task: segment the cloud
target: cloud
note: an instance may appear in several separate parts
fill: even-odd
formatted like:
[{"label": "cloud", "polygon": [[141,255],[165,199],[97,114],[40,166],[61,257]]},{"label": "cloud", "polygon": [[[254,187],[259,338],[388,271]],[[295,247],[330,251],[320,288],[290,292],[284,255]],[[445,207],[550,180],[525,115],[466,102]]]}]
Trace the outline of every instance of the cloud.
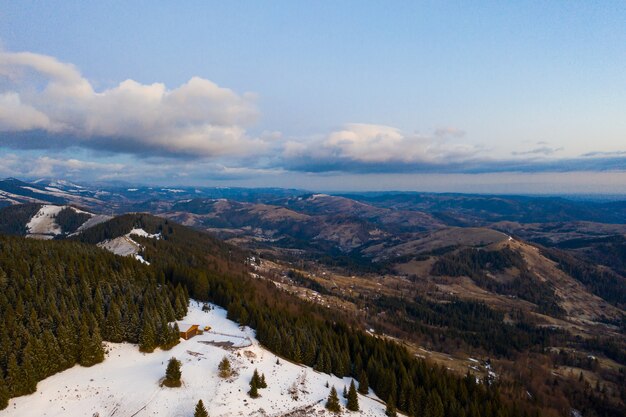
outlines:
[{"label": "cloud", "polygon": [[431,169],[441,166],[449,166],[472,160],[480,149],[471,145],[451,143],[435,135],[406,134],[397,128],[379,125],[351,123],[327,135],[307,141],[286,141],[283,150],[283,161],[286,167],[292,170],[317,172],[326,171],[362,171],[366,172],[379,171],[417,171]]},{"label": "cloud", "polygon": [[436,131],[431,135],[407,134],[394,127],[366,124],[347,124],[342,128],[329,134],[306,141],[294,140],[285,142],[281,158],[275,161],[275,165],[291,171],[317,173],[355,173],[359,174],[376,173],[412,173],[473,174],[515,172],[531,173],[536,172],[615,171],[626,170],[626,152],[590,153],[578,157],[562,158],[555,157],[563,148],[554,148],[544,144],[528,151],[512,152],[513,158],[500,158],[492,156],[487,149],[465,143],[459,143],[440,131]]},{"label": "cloud", "polygon": [[464,137],[466,133],[464,130],[453,127],[442,127],[444,128],[439,128],[435,130],[434,134],[436,137],[445,138],[449,137],[458,138]]},{"label": "cloud", "polygon": [[593,152],[589,152],[582,155],[582,157],[588,158],[601,157],[622,157],[626,156],[626,151],[595,151]]},{"label": "cloud", "polygon": [[[626,151],[590,152],[575,158],[557,158],[562,148],[555,148],[544,142],[528,142],[531,149],[512,152],[510,158],[496,158],[489,150],[465,140],[465,131],[455,127],[441,127],[429,134],[409,133],[395,127],[362,123],[349,123],[335,130],[304,138],[286,138],[278,131],[265,131],[254,137],[248,131],[259,116],[253,93],[240,94],[197,76],[173,89],[161,83],[143,84],[133,80],[126,80],[111,88],[97,91],[75,66],[45,55],[30,53],[13,53],[0,51],[0,148],[20,151],[23,155],[0,155],[0,172],[6,175],[45,176],[83,175],[93,178],[115,178],[168,180],[174,178],[217,179],[241,179],[313,173],[319,175],[385,173],[469,173],[603,171],[626,169]],[[67,157],[76,155],[76,148],[95,150],[98,162]],[[64,157],[51,158],[51,151]],[[94,152],[82,152],[91,157]],[[32,157],[35,150],[40,157]]]},{"label": "cloud", "polygon": [[512,155],[517,156],[528,156],[535,155],[539,156],[540,155],[547,156],[552,155],[563,150],[563,147],[555,148],[547,146],[542,146],[526,151],[516,151],[512,152]]},{"label": "cloud", "polygon": [[[43,148],[65,146],[76,146],[108,151],[132,153],[138,155],[159,155],[197,157],[216,157],[226,155],[244,155],[265,146],[264,140],[250,137],[245,130],[259,117],[252,93],[240,95],[203,78],[194,77],[179,87],[170,90],[161,82],[147,85],[131,80],[122,81],[118,86],[97,92],[73,65],[61,62],[52,57],[33,53],[0,52],[0,77],[8,87],[0,95],[0,140],[2,144],[16,148]],[[17,139],[9,138],[18,132]]]},{"label": "cloud", "polygon": [[90,161],[85,161],[74,158],[59,158],[44,156],[37,157],[13,154],[7,154],[0,157],[0,175],[5,176],[17,176],[30,178],[43,177],[70,178],[75,176],[80,178],[91,177],[97,177],[111,173],[122,171],[126,168],[122,163],[106,163]]}]

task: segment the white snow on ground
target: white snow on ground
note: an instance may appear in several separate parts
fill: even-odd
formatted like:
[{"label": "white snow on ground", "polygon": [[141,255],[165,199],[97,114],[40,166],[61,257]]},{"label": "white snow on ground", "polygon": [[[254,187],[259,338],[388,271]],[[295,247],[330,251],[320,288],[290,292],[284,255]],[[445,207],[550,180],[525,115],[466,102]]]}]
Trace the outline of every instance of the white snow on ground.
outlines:
[{"label": "white snow on ground", "polygon": [[138,228],[134,228],[127,234],[128,236],[133,235],[137,235],[141,237],[152,238],[160,239],[161,235],[161,233],[154,234],[150,234],[145,231],[145,230]]},{"label": "white snow on ground", "polygon": [[143,248],[139,244],[133,241],[129,236],[125,235],[117,238],[100,242],[97,246],[104,248],[117,255],[124,256],[130,256],[135,255]]},{"label": "white snow on ground", "polygon": [[74,235],[79,232],[111,218],[110,216],[96,215],[79,209],[74,207],[63,205],[44,205],[30,220],[27,224],[27,237],[42,239],[51,239],[55,236],[64,232],[60,226],[56,222],[55,217],[59,212],[68,207],[77,213],[87,214],[92,217],[79,227],[76,232],[70,235]]},{"label": "white snow on ground", "polygon": [[317,199],[329,197],[329,195],[327,194],[314,194],[310,196],[309,200],[315,200]]},{"label": "white snow on ground", "polygon": [[43,205],[39,211],[30,219],[26,226],[29,236],[45,239],[52,239],[54,236],[62,233],[61,227],[55,222],[55,216],[66,206],[47,205]]},{"label": "white snow on ground", "polygon": [[139,243],[135,242],[132,238],[133,235],[150,238],[161,239],[161,233],[151,234],[142,229],[134,228],[127,234],[114,239],[102,241],[96,245],[107,250],[117,255],[124,256],[132,256],[141,262],[149,265],[149,262],[144,259],[139,253],[144,248]]},{"label": "white snow on ground", "polygon": [[69,194],[61,190],[55,189],[50,188],[52,187],[45,187],[45,190],[38,189],[33,187],[25,186],[21,186],[21,188],[28,190],[32,192],[45,195],[49,195],[59,197],[71,197],[71,194]]},{"label": "white snow on ground", "polygon": [[112,216],[104,215],[91,215],[93,216],[89,219],[78,228],[72,235],[78,234],[79,233],[96,225],[107,221],[113,218]]},{"label": "white snow on ground", "polygon": [[43,201],[32,197],[26,196],[18,195],[1,190],[0,191],[0,200],[8,201],[12,204],[19,204],[25,201],[33,203],[42,203]]},{"label": "white snow on ground", "polygon": [[[319,373],[310,368],[300,366],[279,358],[259,345],[252,330],[248,328],[241,329],[233,322],[227,319],[225,310],[218,308],[203,313],[200,304],[192,301],[189,312],[182,322],[199,324],[201,328],[211,326],[211,331],[184,341],[169,351],[158,350],[150,354],[142,354],[134,344],[107,344],[108,353],[104,362],[88,369],[77,366],[39,382],[37,392],[31,395],[12,399],[8,408],[0,412],[0,417],[57,417],[94,416],[96,412],[101,417],[133,416],[192,417],[197,401],[202,399],[212,417],[243,416],[281,416],[291,411],[310,407],[308,415],[332,415],[323,408],[330,389],[325,387],[326,383],[336,386],[343,408],[343,415],[384,416],[385,406],[372,395],[366,397],[359,395],[360,413],[345,411],[346,400],[341,395],[344,385],[349,385],[350,380]],[[182,388],[159,387],[159,382],[164,375],[168,359],[173,356],[182,361]],[[268,388],[259,390],[261,397],[253,400],[247,394],[250,380],[255,368],[266,376]],[[218,377],[218,364],[224,356],[228,357],[237,375],[225,380]],[[293,386],[298,398],[294,400],[290,393]]]}]

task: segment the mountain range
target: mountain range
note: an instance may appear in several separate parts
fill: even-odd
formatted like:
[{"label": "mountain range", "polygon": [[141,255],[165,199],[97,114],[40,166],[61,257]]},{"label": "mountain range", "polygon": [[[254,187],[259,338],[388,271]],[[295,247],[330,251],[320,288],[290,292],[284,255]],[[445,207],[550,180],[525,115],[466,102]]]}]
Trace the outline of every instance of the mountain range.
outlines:
[{"label": "mountain range", "polygon": [[[160,270],[176,282],[188,282],[192,295],[204,294],[206,284],[185,278],[184,263],[196,264],[200,255],[210,270],[263,280],[304,303],[321,308],[378,337],[401,342],[412,353],[462,376],[469,372],[488,379],[494,370],[506,391],[520,393],[511,387],[522,387],[549,416],[555,401],[566,401],[572,410],[592,409],[599,415],[619,415],[624,408],[626,352],[626,201],[604,201],[543,197],[410,193],[317,194],[301,190],[216,188],[177,188],[98,186],[43,180],[32,182],[9,179],[0,181],[0,233],[39,239],[73,241],[93,245]],[[212,300],[227,307],[231,316],[240,318],[241,308],[218,297]],[[488,367],[476,365],[470,358],[479,357]],[[588,391],[590,384],[597,385],[597,393]]]}]

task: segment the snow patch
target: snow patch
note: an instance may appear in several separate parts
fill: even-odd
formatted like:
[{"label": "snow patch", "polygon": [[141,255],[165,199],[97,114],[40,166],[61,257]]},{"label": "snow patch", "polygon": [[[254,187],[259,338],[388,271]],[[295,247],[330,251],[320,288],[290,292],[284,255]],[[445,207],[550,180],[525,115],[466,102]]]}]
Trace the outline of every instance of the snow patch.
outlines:
[{"label": "snow patch", "polygon": [[133,256],[138,255],[142,248],[142,246],[132,240],[129,236],[125,235],[120,237],[103,241],[96,245],[107,250],[117,255],[124,256]]},{"label": "snow patch", "polygon": [[43,205],[40,209],[30,220],[26,225],[27,231],[29,235],[46,239],[50,239],[62,233],[61,227],[55,222],[55,216],[67,206]]},{"label": "snow patch", "polygon": [[314,200],[322,198],[330,197],[329,195],[325,194],[314,194],[309,197],[309,200],[313,201]]},{"label": "snow patch", "polygon": [[51,187],[46,187],[46,190],[43,190],[32,187],[26,186],[21,186],[21,188],[25,189],[32,192],[39,194],[48,195],[65,198],[71,197],[71,195],[61,190],[53,191],[48,189]]},{"label": "snow patch", "polygon": [[142,257],[139,253],[143,250],[143,246],[132,239],[132,236],[137,236],[149,238],[160,239],[161,237],[161,233],[151,234],[140,228],[133,228],[130,232],[123,236],[101,242],[96,245],[120,256],[131,256],[143,263],[148,265],[151,264]]},{"label": "snow patch", "polygon": [[140,228],[134,228],[125,236],[136,235],[143,237],[150,238],[154,238],[158,240],[161,238],[161,233],[154,234],[150,234],[148,233],[144,230]]},{"label": "snow patch", "polygon": [[81,232],[99,224],[107,221],[111,219],[112,217],[113,216],[103,215],[95,215],[93,214],[89,213],[87,214],[91,214],[92,217],[82,224],[71,236],[74,235],[78,234]]},{"label": "snow patch", "polygon": [[135,254],[134,257],[136,259],[142,263],[148,265],[150,265],[150,263],[144,259],[141,255],[137,254]]}]

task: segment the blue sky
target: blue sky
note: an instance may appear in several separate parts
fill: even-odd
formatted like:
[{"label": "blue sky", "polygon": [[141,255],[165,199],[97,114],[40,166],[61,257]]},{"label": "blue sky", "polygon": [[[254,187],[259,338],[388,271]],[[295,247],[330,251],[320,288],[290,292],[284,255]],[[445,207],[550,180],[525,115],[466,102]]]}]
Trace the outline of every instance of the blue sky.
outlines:
[{"label": "blue sky", "polygon": [[626,2],[292,2],[130,2],[0,2],[0,174],[24,177],[50,176],[179,184],[291,186],[320,189],[427,189],[431,191],[532,192],[626,192],[626,11]]}]

